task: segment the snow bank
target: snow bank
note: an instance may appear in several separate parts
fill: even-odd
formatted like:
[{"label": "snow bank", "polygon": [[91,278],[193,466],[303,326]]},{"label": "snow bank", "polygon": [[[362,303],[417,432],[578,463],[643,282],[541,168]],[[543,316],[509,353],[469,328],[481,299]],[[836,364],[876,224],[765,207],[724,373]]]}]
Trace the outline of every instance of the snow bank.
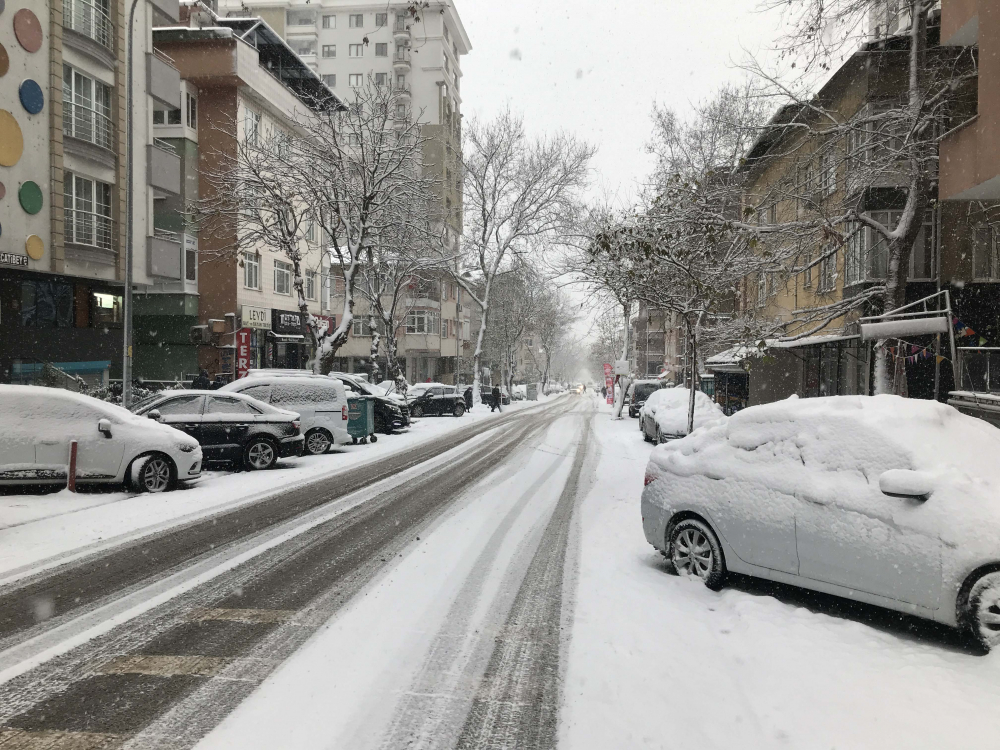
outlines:
[{"label": "snow bank", "polygon": [[[654,419],[663,434],[669,436],[685,435],[687,431],[690,391],[685,388],[667,388],[657,390],[648,397],[641,411],[645,417]],[[726,418],[721,409],[711,398],[701,391],[695,391],[695,404],[694,425],[695,429],[724,421]]]}]

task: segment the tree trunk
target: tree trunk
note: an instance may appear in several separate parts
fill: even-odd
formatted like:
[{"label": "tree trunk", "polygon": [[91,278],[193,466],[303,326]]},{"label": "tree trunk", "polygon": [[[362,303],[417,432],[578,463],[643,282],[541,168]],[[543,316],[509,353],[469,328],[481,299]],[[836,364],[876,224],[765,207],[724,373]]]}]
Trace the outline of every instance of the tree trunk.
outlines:
[{"label": "tree trunk", "polygon": [[687,431],[688,435],[694,430],[695,397],[695,392],[697,380],[697,347],[696,330],[689,322],[687,325],[688,334],[690,381],[688,410]]},{"label": "tree trunk", "polygon": [[380,370],[377,357],[380,345],[380,338],[376,323],[375,315],[369,314],[369,323],[371,334],[370,359],[370,380],[374,385],[381,381]]},{"label": "tree trunk", "polygon": [[488,319],[488,307],[484,306],[481,311],[481,323],[477,339],[477,343],[473,358],[474,377],[473,378],[473,406],[482,404],[482,399],[480,391],[481,385],[481,370],[482,350]]},{"label": "tree trunk", "polygon": [[[629,374],[624,374],[618,377],[619,386],[615,395],[614,419],[621,419],[621,416],[624,404],[624,397],[630,383]],[[628,360],[630,331],[630,319],[631,303],[622,303],[624,324],[622,354],[619,360],[624,361]]]}]

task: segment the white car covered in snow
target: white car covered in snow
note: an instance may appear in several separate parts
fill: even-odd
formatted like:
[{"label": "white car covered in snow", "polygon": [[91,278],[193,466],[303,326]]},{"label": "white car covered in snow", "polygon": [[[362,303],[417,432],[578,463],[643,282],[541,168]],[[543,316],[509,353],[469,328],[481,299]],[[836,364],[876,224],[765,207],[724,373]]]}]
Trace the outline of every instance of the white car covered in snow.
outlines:
[{"label": "white car covered in snow", "polygon": [[[687,388],[661,388],[649,394],[639,411],[640,427],[645,441],[658,444],[687,434],[688,416],[690,392]],[[714,403],[710,397],[701,391],[695,391],[695,404],[694,425],[695,429],[724,421],[726,418],[720,406]]]},{"label": "white car covered in snow", "polygon": [[77,441],[76,479],[78,483],[124,483],[133,489],[156,492],[174,489],[178,480],[198,478],[202,468],[202,450],[197,440],[174,428],[133,414],[124,408],[84,395],[60,389],[35,386],[0,385],[0,484],[66,484],[71,441]]},{"label": "white car covered in snow", "polygon": [[1000,429],[939,403],[888,396],[842,396],[784,401],[743,410],[721,424],[652,450],[640,506],[646,539],[665,554],[679,573],[699,576],[711,589],[721,586],[728,570],[879,605],[969,630],[988,649],[1000,642]]}]

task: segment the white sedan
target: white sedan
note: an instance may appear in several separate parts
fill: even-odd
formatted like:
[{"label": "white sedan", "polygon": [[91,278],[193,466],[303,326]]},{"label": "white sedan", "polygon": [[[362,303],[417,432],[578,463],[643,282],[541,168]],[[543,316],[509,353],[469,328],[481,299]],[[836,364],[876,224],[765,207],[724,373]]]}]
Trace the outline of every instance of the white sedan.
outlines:
[{"label": "white sedan", "polygon": [[80,483],[124,483],[134,489],[155,492],[173,489],[178,481],[199,477],[202,467],[202,450],[197,440],[174,428],[134,414],[125,409],[88,396],[60,389],[35,386],[0,385],[0,485],[66,484],[71,441],[77,441],[76,480]]},{"label": "white sedan", "polygon": [[[687,434],[688,416],[690,392],[686,387],[656,389],[647,396],[639,412],[640,428],[646,441],[658,444]],[[716,424],[726,419],[721,407],[702,391],[695,390],[694,429],[706,426]]]},{"label": "white sedan", "polygon": [[722,585],[727,571],[761,577],[890,608],[969,630],[987,650],[1000,642],[1000,429],[939,403],[888,396],[843,396],[784,401],[743,410],[723,423],[654,449],[647,468],[640,509],[646,540],[666,555],[678,572],[699,577],[712,589]]}]

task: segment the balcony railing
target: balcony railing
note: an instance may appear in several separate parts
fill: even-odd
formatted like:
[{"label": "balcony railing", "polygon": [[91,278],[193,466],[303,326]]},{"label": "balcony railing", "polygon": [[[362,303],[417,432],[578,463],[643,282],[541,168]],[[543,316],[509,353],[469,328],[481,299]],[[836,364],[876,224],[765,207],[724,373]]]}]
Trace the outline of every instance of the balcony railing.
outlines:
[{"label": "balcony railing", "polygon": [[159,228],[154,228],[154,236],[158,239],[180,244],[180,234],[175,232]]},{"label": "balcony railing", "polygon": [[112,250],[114,246],[114,223],[110,217],[91,212],[64,208],[65,226],[65,242],[80,245],[86,245],[105,250]]},{"label": "balcony railing", "polygon": [[63,9],[64,15],[63,26],[86,36],[92,39],[113,52],[115,35],[114,26],[109,15],[104,11],[86,0],[63,0]]},{"label": "balcony railing", "polygon": [[153,145],[157,148],[170,154],[177,156],[178,154],[175,146],[165,139],[157,138],[153,138]]},{"label": "balcony railing", "polygon": [[110,150],[113,148],[113,126],[110,118],[86,106],[69,102],[64,100],[63,105],[63,126],[64,134],[86,141]]}]

